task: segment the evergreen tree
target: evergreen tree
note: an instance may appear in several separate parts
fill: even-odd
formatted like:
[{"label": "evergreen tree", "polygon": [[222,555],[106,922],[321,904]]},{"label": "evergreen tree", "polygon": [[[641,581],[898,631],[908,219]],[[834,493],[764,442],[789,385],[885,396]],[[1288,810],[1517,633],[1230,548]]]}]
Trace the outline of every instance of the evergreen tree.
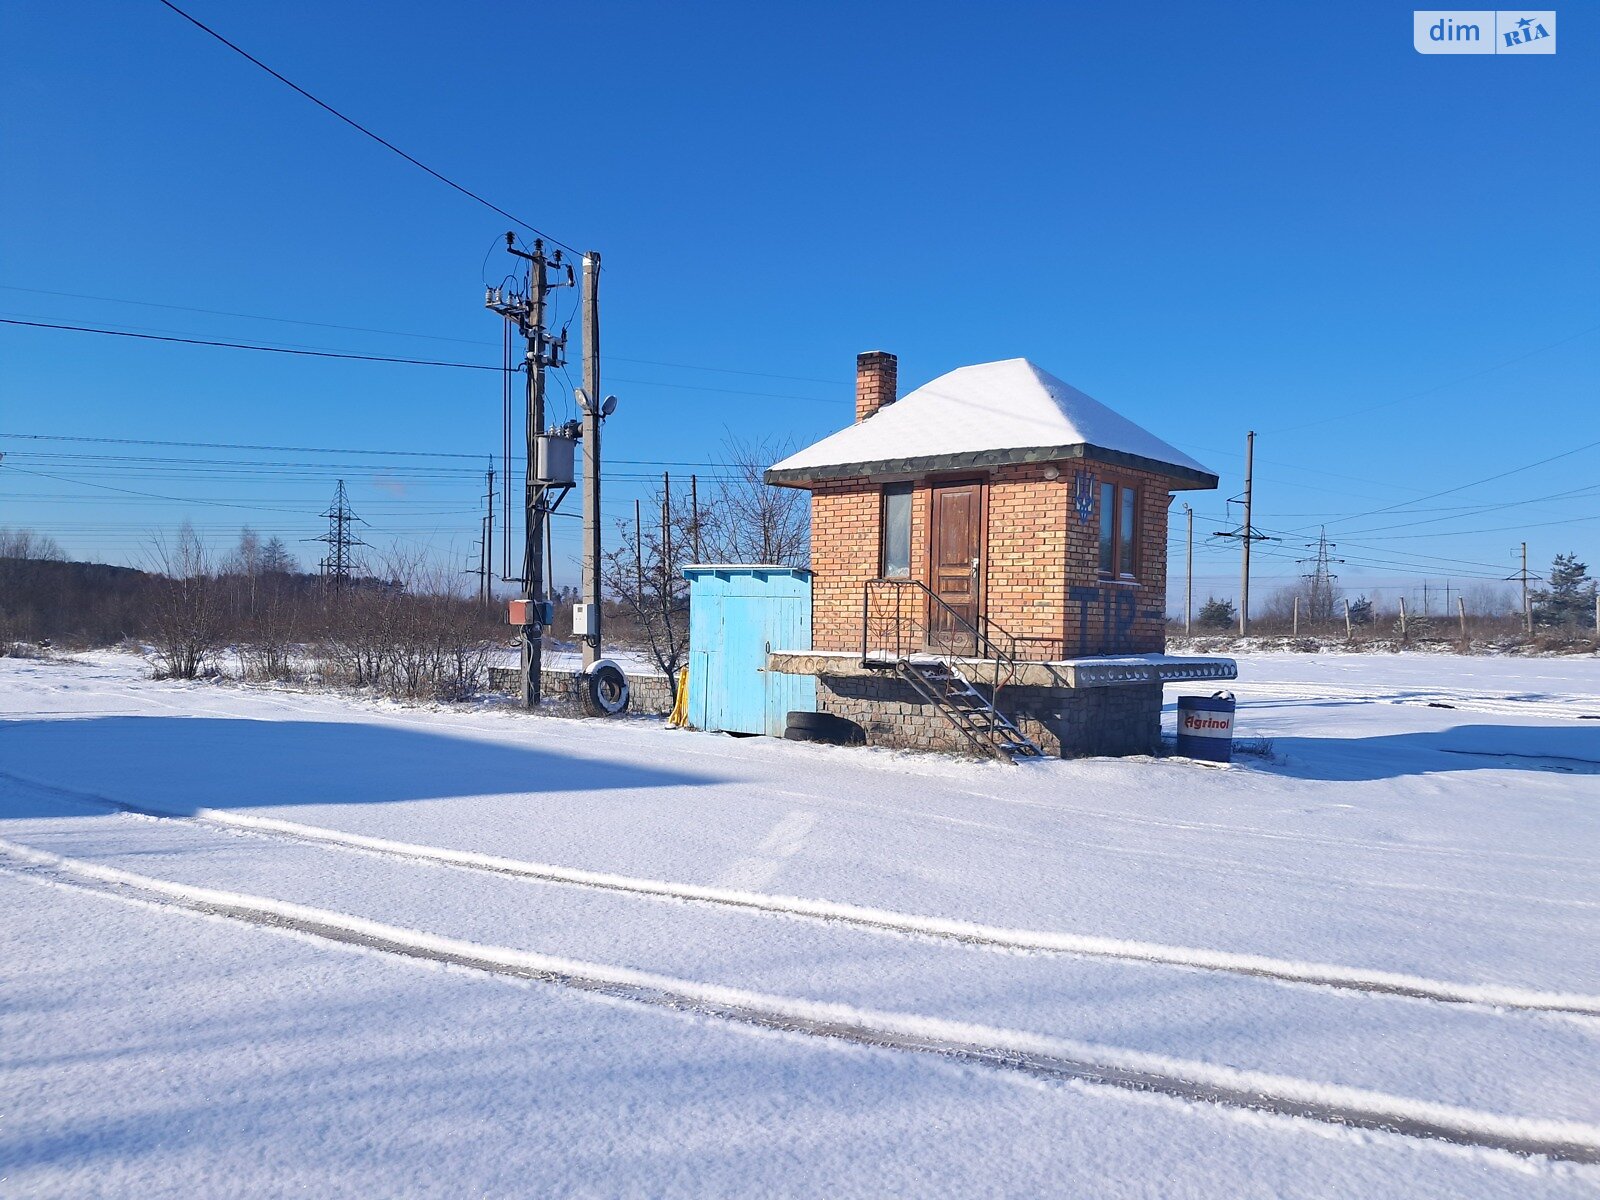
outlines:
[{"label": "evergreen tree", "polygon": [[1372,600],[1364,595],[1349,604],[1349,614],[1351,626],[1365,626],[1372,622],[1374,614],[1374,606]]},{"label": "evergreen tree", "polygon": [[1208,597],[1199,610],[1197,623],[1201,628],[1222,630],[1235,627],[1238,621],[1237,610],[1231,600]]},{"label": "evergreen tree", "polygon": [[298,572],[299,564],[280,537],[274,535],[265,544],[260,553],[260,571],[264,574],[293,574]]},{"label": "evergreen tree", "polygon": [[1597,582],[1589,576],[1587,564],[1580,562],[1575,553],[1556,554],[1549,572],[1549,587],[1532,593],[1533,615],[1536,624],[1548,627],[1586,624],[1592,619],[1595,607]]}]

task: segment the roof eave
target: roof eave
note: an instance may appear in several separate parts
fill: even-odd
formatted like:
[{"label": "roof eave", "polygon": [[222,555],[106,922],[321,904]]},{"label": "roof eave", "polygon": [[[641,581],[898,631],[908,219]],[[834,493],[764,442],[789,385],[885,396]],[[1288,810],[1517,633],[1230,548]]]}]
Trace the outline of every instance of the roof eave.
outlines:
[{"label": "roof eave", "polygon": [[1082,443],[1068,446],[997,449],[782,469],[770,468],[764,472],[764,482],[776,486],[807,488],[815,484],[865,477],[937,473],[1020,464],[1082,459],[1159,474],[1175,482],[1174,490],[1209,490],[1218,487],[1219,477],[1202,470]]}]

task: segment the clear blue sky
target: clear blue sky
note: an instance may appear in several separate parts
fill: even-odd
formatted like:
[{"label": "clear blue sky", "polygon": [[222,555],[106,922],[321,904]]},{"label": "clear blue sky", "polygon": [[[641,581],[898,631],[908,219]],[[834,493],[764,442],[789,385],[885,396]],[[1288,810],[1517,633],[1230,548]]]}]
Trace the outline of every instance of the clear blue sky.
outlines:
[{"label": "clear blue sky", "polygon": [[[1193,495],[1202,534],[1239,489],[1246,428],[1258,429],[1258,520],[1291,540],[1265,551],[1264,588],[1297,572],[1301,538],[1323,520],[1351,562],[1344,583],[1393,589],[1399,582],[1507,574],[1523,535],[1541,567],[1560,550],[1600,560],[1600,446],[1480,487],[1418,499],[1600,440],[1599,93],[1593,6],[1560,10],[1559,53],[1552,57],[1419,57],[1411,46],[1411,8],[1371,5],[268,5],[189,0],[188,9],[274,67],[443,172],[605,262],[606,386],[623,398],[607,437],[612,515],[628,511],[656,468],[622,460],[711,461],[729,433],[805,443],[849,421],[853,354],[872,347],[897,352],[903,389],[961,364],[1025,355],[1199,457],[1223,475],[1218,493]],[[507,223],[365,140],[152,0],[7,6],[0,19],[3,189],[0,189],[0,314],[395,355],[497,362],[498,320],[481,309],[484,257]],[[0,326],[0,432],[329,447],[435,450],[488,455],[498,443],[499,380],[493,375],[130,342]],[[243,522],[299,539],[320,532],[315,514],[345,466],[375,542],[396,532],[460,557],[476,534],[478,484],[466,477],[422,477],[427,460],[191,452],[0,438],[0,525],[29,525],[57,536],[78,557],[137,562],[151,532],[187,516],[221,543]],[[260,470],[37,457],[41,454],[146,454],[320,464]],[[38,294],[38,289],[404,333],[407,337]],[[1201,545],[1201,591],[1235,588],[1234,550]],[[186,498],[172,504],[96,489],[84,481]],[[575,549],[572,523],[561,529],[564,556]]]}]

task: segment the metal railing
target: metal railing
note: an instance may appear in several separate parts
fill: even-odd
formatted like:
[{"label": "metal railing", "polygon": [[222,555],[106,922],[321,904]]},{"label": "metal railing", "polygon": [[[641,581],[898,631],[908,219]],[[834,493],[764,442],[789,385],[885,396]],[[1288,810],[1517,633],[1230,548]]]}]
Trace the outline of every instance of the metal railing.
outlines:
[{"label": "metal railing", "polygon": [[[897,663],[918,658],[934,658],[948,663],[963,657],[993,663],[991,686],[994,695],[1014,677],[1018,665],[1017,638],[980,613],[973,623],[918,579],[896,577],[867,580],[863,586],[861,658],[864,666],[874,661]],[[961,631],[970,641],[971,651],[964,652],[950,644],[952,631]],[[949,630],[933,628],[931,615],[937,612],[944,618]]]}]

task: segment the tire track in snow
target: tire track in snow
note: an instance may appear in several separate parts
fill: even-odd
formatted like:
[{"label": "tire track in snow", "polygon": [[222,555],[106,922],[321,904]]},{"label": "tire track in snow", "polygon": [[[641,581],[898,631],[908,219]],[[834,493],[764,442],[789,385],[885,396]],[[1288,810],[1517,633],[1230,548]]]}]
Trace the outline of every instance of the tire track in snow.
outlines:
[{"label": "tire track in snow", "polygon": [[[1589,857],[1535,854],[1513,851],[1420,843],[1370,841],[1325,834],[1263,829],[1257,827],[1205,821],[1172,819],[1131,814],[1091,807],[967,789],[958,793],[993,802],[1085,816],[1132,825],[1255,838],[1265,840],[1389,853],[1426,854],[1455,858],[1505,860],[1552,866],[1589,866],[1594,861]],[[1126,764],[1144,769],[1153,765],[1178,770],[1188,769],[1179,764],[1157,759]],[[1105,760],[1095,765],[1113,767],[1121,765],[1118,760]]]},{"label": "tire track in snow", "polygon": [[630,969],[456,940],[324,910],[167,882],[0,841],[0,870],[24,879],[244,924],[421,961],[590,992],[625,1001],[774,1031],[822,1038],[874,1048],[922,1053],[965,1064],[1017,1072],[1043,1079],[1093,1084],[1352,1128],[1581,1164],[1600,1164],[1600,1128],[1577,1122],[1501,1115],[1308,1080],[1220,1067],[1135,1051],[934,1018],[795,999],[672,978]]},{"label": "tire track in snow", "polygon": [[1295,701],[1312,703],[1330,700],[1358,700],[1374,703],[1422,705],[1443,701],[1462,711],[1477,712],[1493,715],[1519,715],[1573,719],[1600,707],[1600,697],[1587,693],[1548,693],[1536,699],[1527,699],[1476,690],[1429,687],[1401,688],[1389,691],[1357,688],[1346,685],[1273,684],[1252,682],[1241,684],[1235,689],[1242,701]]},{"label": "tire track in snow", "polygon": [[[0,771],[0,778],[78,803],[86,803],[156,820],[209,825],[240,832],[407,861],[670,900],[712,904],[789,918],[837,922],[892,935],[942,939],[990,949],[1078,955],[1255,977],[1285,983],[1513,1010],[1600,1017],[1600,996],[1552,992],[1502,985],[1460,983],[1398,973],[1208,949],[1131,941],[1093,935],[1007,928],[945,918],[901,913],[858,905],[632,877],[399,842],[222,810],[200,809],[191,815],[176,814],[47,784]],[[805,814],[791,814],[767,839],[794,837]]]}]

